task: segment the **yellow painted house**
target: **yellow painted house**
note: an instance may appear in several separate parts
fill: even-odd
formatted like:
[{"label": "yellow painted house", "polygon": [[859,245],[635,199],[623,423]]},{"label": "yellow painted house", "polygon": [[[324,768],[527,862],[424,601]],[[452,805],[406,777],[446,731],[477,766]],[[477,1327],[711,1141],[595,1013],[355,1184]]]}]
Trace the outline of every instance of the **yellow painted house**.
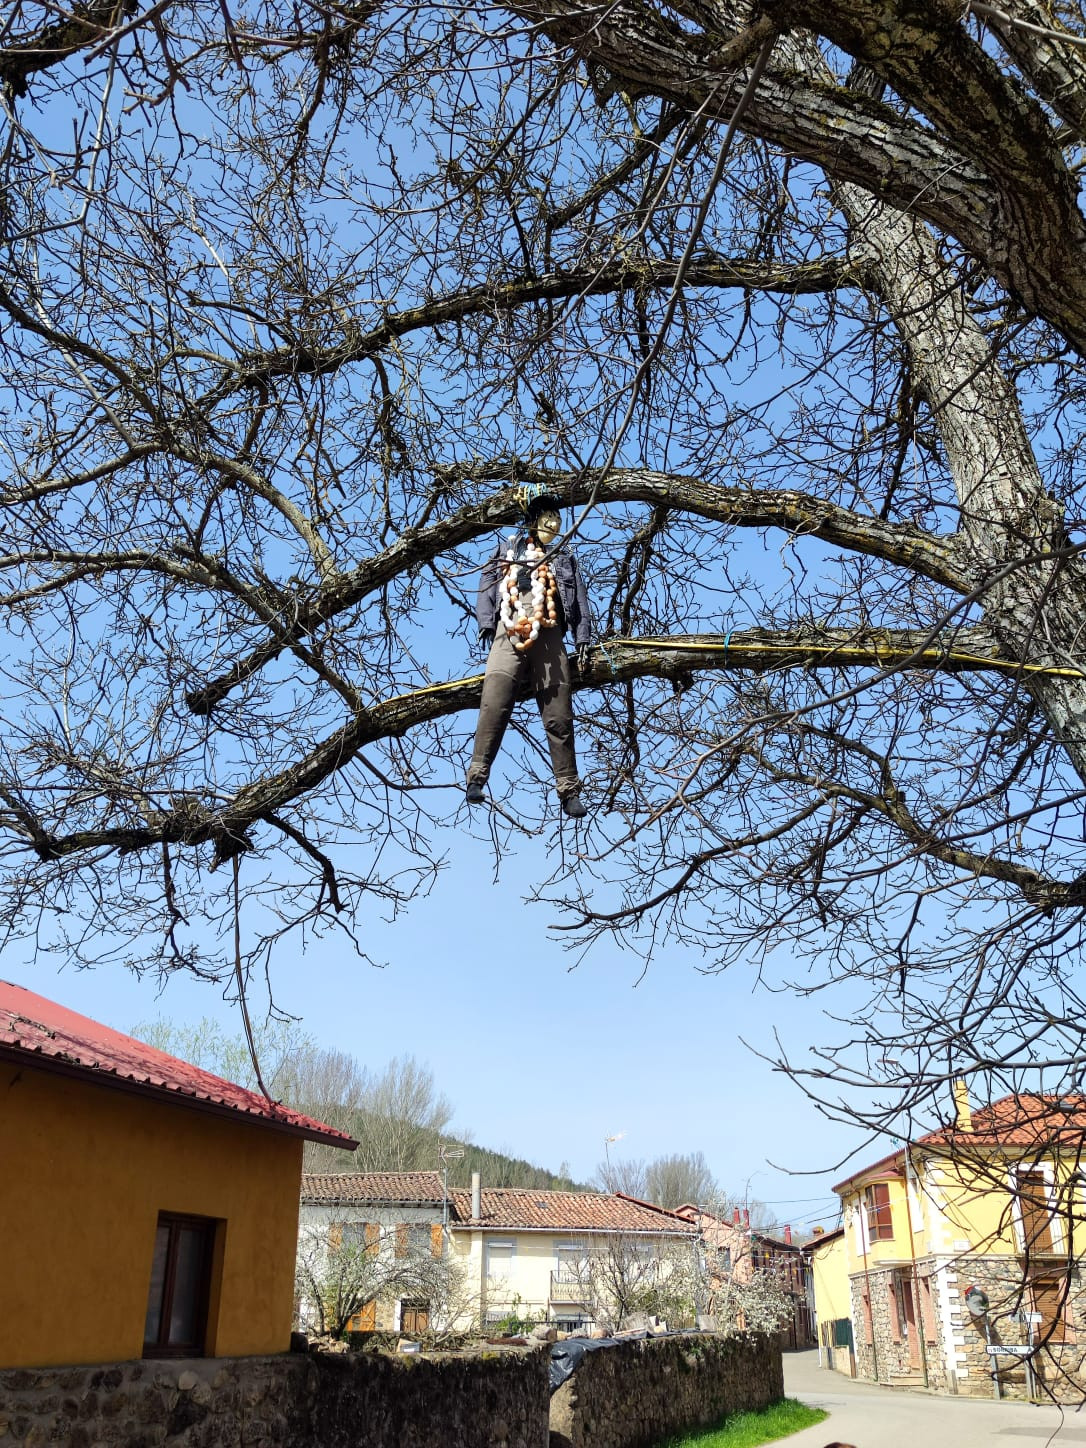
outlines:
[{"label": "yellow painted house", "polygon": [[960,1394],[1081,1397],[1086,1346],[1086,1287],[1080,1263],[1086,1239],[1086,1098],[1015,1094],[973,1111],[962,1083],[957,1084],[954,1122],[896,1151],[834,1187],[843,1205],[843,1243],[857,1375],[887,1384],[922,1386]]},{"label": "yellow painted house", "polygon": [[146,1356],[225,1356],[275,1353],[289,1349],[303,1141],[307,1138],[352,1149],[357,1144],[341,1133],[17,986],[0,982],[0,1363],[0,1368],[123,1361]]},{"label": "yellow painted house", "polygon": [[612,1289],[618,1277],[637,1290],[668,1280],[671,1272],[687,1267],[692,1280],[697,1274],[699,1234],[696,1224],[673,1212],[622,1194],[482,1186],[478,1173],[473,1173],[471,1190],[445,1186],[441,1171],[306,1176],[303,1180],[301,1232],[310,1241],[371,1243],[375,1258],[407,1249],[413,1237],[422,1255],[431,1253],[449,1264],[457,1285],[452,1304],[420,1299],[416,1292],[367,1305],[350,1325],[364,1330],[375,1327],[411,1332],[435,1328],[506,1330],[512,1323],[545,1322],[567,1332],[585,1331],[597,1326],[597,1311],[613,1315]]},{"label": "yellow painted house", "polygon": [[821,1363],[851,1376],[856,1375],[851,1316],[851,1294],[843,1226],[829,1232],[824,1232],[804,1245],[803,1252],[808,1264],[809,1279],[811,1284]]}]

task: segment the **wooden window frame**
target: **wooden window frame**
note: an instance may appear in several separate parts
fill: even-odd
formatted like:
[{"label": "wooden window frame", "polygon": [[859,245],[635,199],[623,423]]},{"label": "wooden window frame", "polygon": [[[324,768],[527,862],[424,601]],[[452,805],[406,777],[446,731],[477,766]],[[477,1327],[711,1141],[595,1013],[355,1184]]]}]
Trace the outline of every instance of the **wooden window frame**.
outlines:
[{"label": "wooden window frame", "polygon": [[864,1191],[864,1202],[868,1239],[872,1242],[894,1240],[893,1215],[889,1183],[879,1182],[868,1185]]},{"label": "wooden window frame", "polygon": [[[212,1277],[220,1223],[216,1219],[180,1213],[160,1212],[156,1224],[156,1243],[158,1231],[165,1227],[168,1231],[166,1262],[163,1277],[158,1336],[154,1341],[143,1340],[143,1358],[200,1357],[205,1355],[209,1334],[209,1313]],[[170,1343],[168,1334],[177,1280],[178,1245],[182,1228],[195,1229],[199,1232],[203,1246],[196,1285],[196,1300],[195,1318],[198,1328],[198,1335],[192,1342]],[[147,1311],[150,1311],[153,1280],[148,1287]]]}]

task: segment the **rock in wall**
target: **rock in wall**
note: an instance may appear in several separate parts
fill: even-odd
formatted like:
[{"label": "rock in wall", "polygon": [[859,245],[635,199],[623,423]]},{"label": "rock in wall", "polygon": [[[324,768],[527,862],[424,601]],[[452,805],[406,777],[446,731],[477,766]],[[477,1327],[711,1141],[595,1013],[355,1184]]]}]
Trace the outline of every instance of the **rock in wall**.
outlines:
[{"label": "rock in wall", "polygon": [[72,1448],[364,1448],[548,1448],[548,1350],[538,1349],[395,1356],[377,1353],[292,1355],[241,1359],[153,1360],[96,1366],[0,1371],[0,1448],[41,1448],[50,1443]]},{"label": "rock in wall", "polygon": [[779,1339],[755,1335],[724,1337],[703,1333],[636,1339],[587,1354],[574,1375],[554,1393],[551,1402],[551,1448],[649,1448],[672,1436],[715,1426],[731,1413],[760,1409],[783,1397],[783,1367]]}]

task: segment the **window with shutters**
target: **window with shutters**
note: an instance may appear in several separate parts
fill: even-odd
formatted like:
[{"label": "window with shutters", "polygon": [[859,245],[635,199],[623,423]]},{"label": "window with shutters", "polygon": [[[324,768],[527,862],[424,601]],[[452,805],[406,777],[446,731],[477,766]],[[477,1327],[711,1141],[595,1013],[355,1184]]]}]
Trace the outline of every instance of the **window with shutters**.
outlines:
[{"label": "window with shutters", "polygon": [[398,1223],[395,1230],[395,1256],[400,1259],[412,1256],[432,1255],[432,1243],[431,1224],[427,1222],[420,1223]]},{"label": "window with shutters", "polygon": [[890,1188],[888,1183],[874,1183],[866,1188],[864,1196],[869,1241],[893,1240],[893,1221],[890,1200]]},{"label": "window with shutters", "polygon": [[401,1309],[401,1332],[406,1333],[423,1333],[429,1330],[430,1316],[430,1303],[426,1300],[416,1300],[412,1301],[404,1300]]},{"label": "window with shutters", "polygon": [[1030,1285],[1034,1313],[1041,1315],[1041,1322],[1034,1327],[1035,1341],[1055,1345],[1074,1341],[1073,1319],[1069,1310],[1068,1293],[1069,1279],[1065,1273],[1032,1277]]},{"label": "window with shutters", "polygon": [[489,1283],[506,1282],[511,1274],[514,1246],[512,1242],[488,1242],[486,1249],[486,1274]]},{"label": "window with shutters", "polygon": [[358,1331],[367,1332],[374,1331],[376,1327],[376,1300],[371,1300],[362,1306],[359,1312],[355,1313],[348,1321],[347,1326],[348,1331]]},{"label": "window with shutters", "polygon": [[1022,1236],[1022,1247],[1025,1253],[1053,1253],[1056,1249],[1053,1228],[1053,1215],[1048,1181],[1044,1172],[1038,1169],[1022,1169],[1016,1173],[1016,1186]]}]

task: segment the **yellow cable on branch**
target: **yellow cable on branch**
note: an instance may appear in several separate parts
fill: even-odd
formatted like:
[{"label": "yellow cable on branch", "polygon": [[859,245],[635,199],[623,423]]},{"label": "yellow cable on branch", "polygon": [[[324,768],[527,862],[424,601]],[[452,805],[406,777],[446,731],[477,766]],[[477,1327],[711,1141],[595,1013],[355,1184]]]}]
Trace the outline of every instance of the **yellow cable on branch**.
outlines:
[{"label": "yellow cable on branch", "polygon": [[[1086,666],[1079,668],[1022,662],[931,645],[919,647],[896,643],[885,635],[866,643],[755,640],[726,638],[722,640],[623,637],[608,639],[593,647],[614,666],[611,655],[637,650],[685,652],[695,655],[719,654],[724,661],[743,657],[777,655],[799,667],[815,658],[827,660],[830,664],[921,667],[928,666],[958,666],[964,669],[989,669],[1008,674],[1022,674],[1079,679],[1086,678]],[[385,708],[407,700],[482,683],[482,673],[431,685],[382,701]],[[691,659],[690,668],[697,668],[697,660]]]},{"label": "yellow cable on branch", "polygon": [[932,647],[916,649],[894,644],[885,639],[863,646],[837,643],[821,644],[806,641],[782,643],[768,641],[686,642],[662,638],[631,639],[624,638],[610,641],[601,647],[685,650],[701,652],[718,652],[726,656],[748,654],[780,653],[795,656],[797,665],[812,654],[845,662],[866,663],[874,662],[881,666],[903,663],[911,665],[956,663],[1010,673],[1024,673],[1080,679],[1086,677],[1086,669],[1035,664]]}]

